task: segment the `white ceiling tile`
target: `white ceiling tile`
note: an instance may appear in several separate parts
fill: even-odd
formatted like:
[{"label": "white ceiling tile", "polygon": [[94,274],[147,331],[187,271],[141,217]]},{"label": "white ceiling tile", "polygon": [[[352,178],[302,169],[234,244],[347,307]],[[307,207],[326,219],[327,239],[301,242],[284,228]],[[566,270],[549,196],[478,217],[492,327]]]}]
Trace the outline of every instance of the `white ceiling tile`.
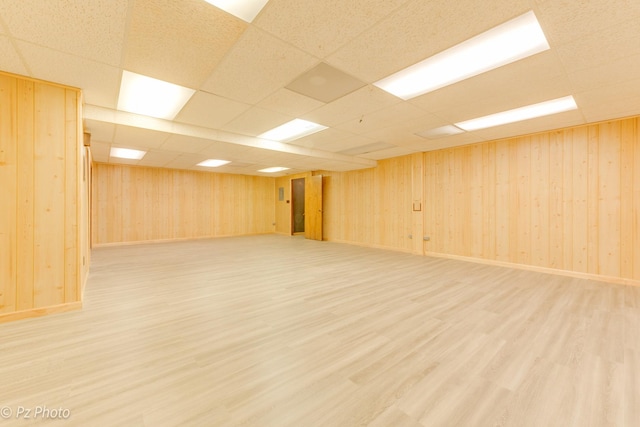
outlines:
[{"label": "white ceiling tile", "polygon": [[284,88],[283,88],[259,102],[256,106],[298,118],[299,117],[326,104],[308,97],[299,94]]},{"label": "white ceiling tile", "polygon": [[180,155],[180,153],[176,152],[165,151],[149,150],[146,154],[137,164],[141,166],[158,167],[162,167]]},{"label": "white ceiling tile", "polygon": [[309,148],[323,149],[336,141],[355,136],[351,133],[333,128],[329,128],[320,132],[289,142],[289,144]]},{"label": "white ceiling tile", "polygon": [[10,34],[19,39],[50,48],[114,66],[120,66],[122,45],[124,41],[128,7],[128,0],[68,0],[64,1],[20,0],[20,1],[2,1],[2,15]]},{"label": "white ceiling tile", "polygon": [[402,156],[409,155],[418,151],[413,149],[402,147],[396,147],[373,152],[360,155],[359,157],[376,160],[380,160],[385,159]]},{"label": "white ceiling tile", "polygon": [[552,0],[539,3],[536,9],[537,16],[552,48],[583,37],[591,33],[616,26],[623,22],[640,18],[640,3],[636,0],[612,0],[602,1],[590,0],[586,1],[564,0]]},{"label": "white ceiling tile", "polygon": [[165,164],[164,167],[182,169],[188,169],[192,168],[200,162],[206,160],[202,155],[198,154],[182,153],[176,157]]},{"label": "white ceiling tile", "polygon": [[529,10],[531,3],[527,0],[497,0],[482,3],[480,8],[476,0],[434,0],[430,1],[413,0],[401,8],[327,58],[327,62],[348,73],[372,83],[498,25]]},{"label": "white ceiling tile", "polygon": [[640,55],[640,27],[637,20],[632,20],[616,26],[587,34],[577,39],[554,48],[561,59],[565,69],[568,73],[609,64],[629,56]]},{"label": "white ceiling tile", "polygon": [[215,168],[206,168],[195,166],[191,169],[195,170],[206,171],[214,173],[239,174],[246,175],[257,175],[254,166],[256,165],[244,164],[239,163],[235,164],[232,163]]},{"label": "white ceiling tile", "polygon": [[254,104],[280,89],[317,63],[317,59],[256,28],[250,27],[211,75],[201,88],[208,92],[239,101]]},{"label": "white ceiling tile", "polygon": [[636,80],[640,75],[640,54],[637,55],[624,57],[620,59],[606,63],[596,67],[580,70],[569,74],[569,78],[573,89],[577,92],[594,89],[632,80]]},{"label": "white ceiling tile", "polygon": [[249,109],[252,106],[228,99],[209,93],[198,91],[188,102],[176,117],[176,121],[214,129],[218,129]]},{"label": "white ceiling tile", "polygon": [[28,43],[17,41],[19,48],[28,66],[32,73],[42,79],[57,83],[82,88],[85,103],[108,108],[116,108],[120,86],[121,70],[115,67]]},{"label": "white ceiling tile", "polygon": [[94,142],[92,138],[91,147],[90,149],[93,161],[100,162],[108,162],[109,160],[111,144],[107,142],[95,141]]},{"label": "white ceiling tile", "polygon": [[423,152],[469,144],[485,141],[482,137],[476,133],[469,133],[465,132],[460,134],[445,137],[431,140],[419,137],[407,144],[406,147],[414,149],[414,150]]},{"label": "white ceiling tile", "polygon": [[281,0],[270,2],[254,24],[306,51],[322,59],[355,37],[408,0],[357,0],[325,2],[321,1],[302,2],[298,0]]},{"label": "white ceiling tile", "polygon": [[169,133],[121,125],[117,125],[113,142],[114,147],[115,146],[126,148],[160,148],[170,135]]},{"label": "white ceiling tile", "polygon": [[84,119],[84,131],[91,134],[91,143],[93,147],[95,141],[110,143],[114,140],[115,132],[116,125],[112,123],[103,122],[92,120],[88,120]]},{"label": "white ceiling tile", "polygon": [[357,134],[364,134],[398,124],[408,120],[418,118],[428,114],[423,110],[407,102],[402,102],[391,106],[362,116],[343,123],[336,126],[337,129],[345,130]]},{"label": "white ceiling tile", "polygon": [[425,114],[419,117],[401,122],[391,126],[365,133],[364,135],[370,138],[400,146],[404,146],[416,138],[419,138],[415,134],[422,131],[439,127],[450,123],[439,117],[431,114]]},{"label": "white ceiling tile", "polygon": [[16,74],[24,75],[28,75],[28,72],[22,60],[15,49],[9,38],[0,35],[0,70]]},{"label": "white ceiling tile", "polygon": [[365,115],[376,111],[402,102],[402,100],[372,85],[368,85],[354,92],[324,106],[304,115],[303,119],[312,121],[327,126],[334,126],[352,119],[359,119]]},{"label": "white ceiling tile", "polygon": [[276,112],[257,107],[253,107],[221,128],[230,132],[238,133],[243,135],[256,136],[289,121],[295,118]]},{"label": "white ceiling tile", "polygon": [[138,165],[138,164],[140,160],[134,159],[127,159],[112,157],[110,157],[108,163],[113,164],[132,165]]},{"label": "white ceiling tile", "polygon": [[247,154],[250,149],[250,147],[234,144],[225,143],[223,142],[214,141],[209,146],[205,148],[199,153],[208,159],[210,158],[215,159],[238,161],[243,161],[247,159]]},{"label": "white ceiling tile", "polygon": [[325,151],[334,152],[340,152],[358,147],[370,145],[379,142],[374,139],[368,138],[363,136],[355,135],[351,135],[348,137],[336,140],[326,142],[320,146],[313,147]]},{"label": "white ceiling tile", "polygon": [[640,79],[615,83],[610,85],[585,91],[575,94],[576,103],[580,106],[585,118],[587,122],[592,122],[636,115],[640,115]]},{"label": "white ceiling tile", "polygon": [[336,161],[331,161],[323,165],[323,170],[339,172],[357,170],[371,168],[371,166],[361,165],[335,160]]},{"label": "white ceiling tile", "polygon": [[128,39],[124,56],[124,69],[191,88],[198,88],[207,78],[216,66],[234,45],[248,26],[245,22],[203,1],[137,0],[132,8]]},{"label": "white ceiling tile", "polygon": [[210,140],[180,135],[171,135],[165,141],[160,148],[162,151],[170,151],[186,153],[198,153],[213,144],[211,140]]}]

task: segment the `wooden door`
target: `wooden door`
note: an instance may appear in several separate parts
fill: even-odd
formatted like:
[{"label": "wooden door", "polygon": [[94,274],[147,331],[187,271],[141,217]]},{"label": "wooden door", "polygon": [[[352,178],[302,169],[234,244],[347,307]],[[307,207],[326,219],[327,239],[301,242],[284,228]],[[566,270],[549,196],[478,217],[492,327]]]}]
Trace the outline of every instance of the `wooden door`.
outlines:
[{"label": "wooden door", "polygon": [[303,234],[305,231],[305,206],[306,202],[305,191],[305,178],[291,179],[291,228],[291,235],[298,233]]},{"label": "wooden door", "polygon": [[322,197],[323,193],[322,188],[322,175],[318,175],[307,178],[305,182],[305,237],[308,239],[319,240],[323,239],[322,229],[323,223],[323,208]]}]

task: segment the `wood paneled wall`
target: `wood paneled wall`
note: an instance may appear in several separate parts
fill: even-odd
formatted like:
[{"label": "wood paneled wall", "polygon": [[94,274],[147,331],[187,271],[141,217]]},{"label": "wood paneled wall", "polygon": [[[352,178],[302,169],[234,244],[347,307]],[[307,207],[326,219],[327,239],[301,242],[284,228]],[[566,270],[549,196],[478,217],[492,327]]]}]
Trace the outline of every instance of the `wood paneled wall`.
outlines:
[{"label": "wood paneled wall", "polygon": [[92,242],[97,245],[104,244],[190,238],[213,237],[266,233],[274,232],[274,178],[155,168],[105,164],[97,163],[93,169],[92,221]]},{"label": "wood paneled wall", "polygon": [[83,280],[89,265],[82,266],[82,257],[89,255],[80,248],[80,231],[85,225],[80,214],[82,178],[81,94],[79,90],[11,75],[0,72],[0,321],[41,314],[46,312],[79,307]]},{"label": "wood paneled wall", "polygon": [[426,252],[456,255],[605,276],[640,280],[640,146],[638,117],[470,146],[425,153],[425,199],[434,201],[425,216],[425,231],[431,235],[431,240],[425,246]]},{"label": "wood paneled wall", "polygon": [[[327,173],[328,185],[325,194],[325,237],[330,240],[431,254],[500,262],[633,281],[640,281],[640,118],[631,118],[522,137],[430,152],[382,161],[373,169],[341,173]],[[416,217],[413,202],[422,201],[420,217]],[[419,248],[423,236],[430,238]]]},{"label": "wood paneled wall", "polygon": [[[421,154],[407,156],[379,161],[378,166],[374,168],[348,172],[321,172],[325,178],[324,233],[326,240],[359,244],[376,247],[382,247],[405,251],[413,251],[413,235],[414,213],[412,207],[413,198],[412,183],[412,173],[416,163],[422,163]],[[418,241],[422,236],[415,236]]]}]

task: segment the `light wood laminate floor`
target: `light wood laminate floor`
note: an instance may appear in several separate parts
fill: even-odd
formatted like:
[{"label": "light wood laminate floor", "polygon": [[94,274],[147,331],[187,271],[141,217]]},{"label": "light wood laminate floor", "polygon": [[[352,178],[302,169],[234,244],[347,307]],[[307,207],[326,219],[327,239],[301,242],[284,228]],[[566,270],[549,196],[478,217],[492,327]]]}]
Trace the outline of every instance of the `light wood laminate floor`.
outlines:
[{"label": "light wood laminate floor", "polygon": [[[0,408],[9,407],[14,417],[0,422],[0,426],[46,425],[73,426],[329,426],[422,427],[443,426],[640,426],[640,289],[525,271],[275,235],[96,248],[82,311],[0,325]],[[19,407],[35,409],[68,409],[67,420],[14,419]]]}]

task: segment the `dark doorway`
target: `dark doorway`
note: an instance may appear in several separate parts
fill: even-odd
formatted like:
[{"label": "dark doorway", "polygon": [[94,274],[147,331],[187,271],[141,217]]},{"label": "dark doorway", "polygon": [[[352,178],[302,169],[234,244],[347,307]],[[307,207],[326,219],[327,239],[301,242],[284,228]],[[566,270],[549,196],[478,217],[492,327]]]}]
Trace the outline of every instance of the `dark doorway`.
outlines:
[{"label": "dark doorway", "polygon": [[291,179],[292,191],[292,234],[297,233],[305,233],[305,178]]}]

